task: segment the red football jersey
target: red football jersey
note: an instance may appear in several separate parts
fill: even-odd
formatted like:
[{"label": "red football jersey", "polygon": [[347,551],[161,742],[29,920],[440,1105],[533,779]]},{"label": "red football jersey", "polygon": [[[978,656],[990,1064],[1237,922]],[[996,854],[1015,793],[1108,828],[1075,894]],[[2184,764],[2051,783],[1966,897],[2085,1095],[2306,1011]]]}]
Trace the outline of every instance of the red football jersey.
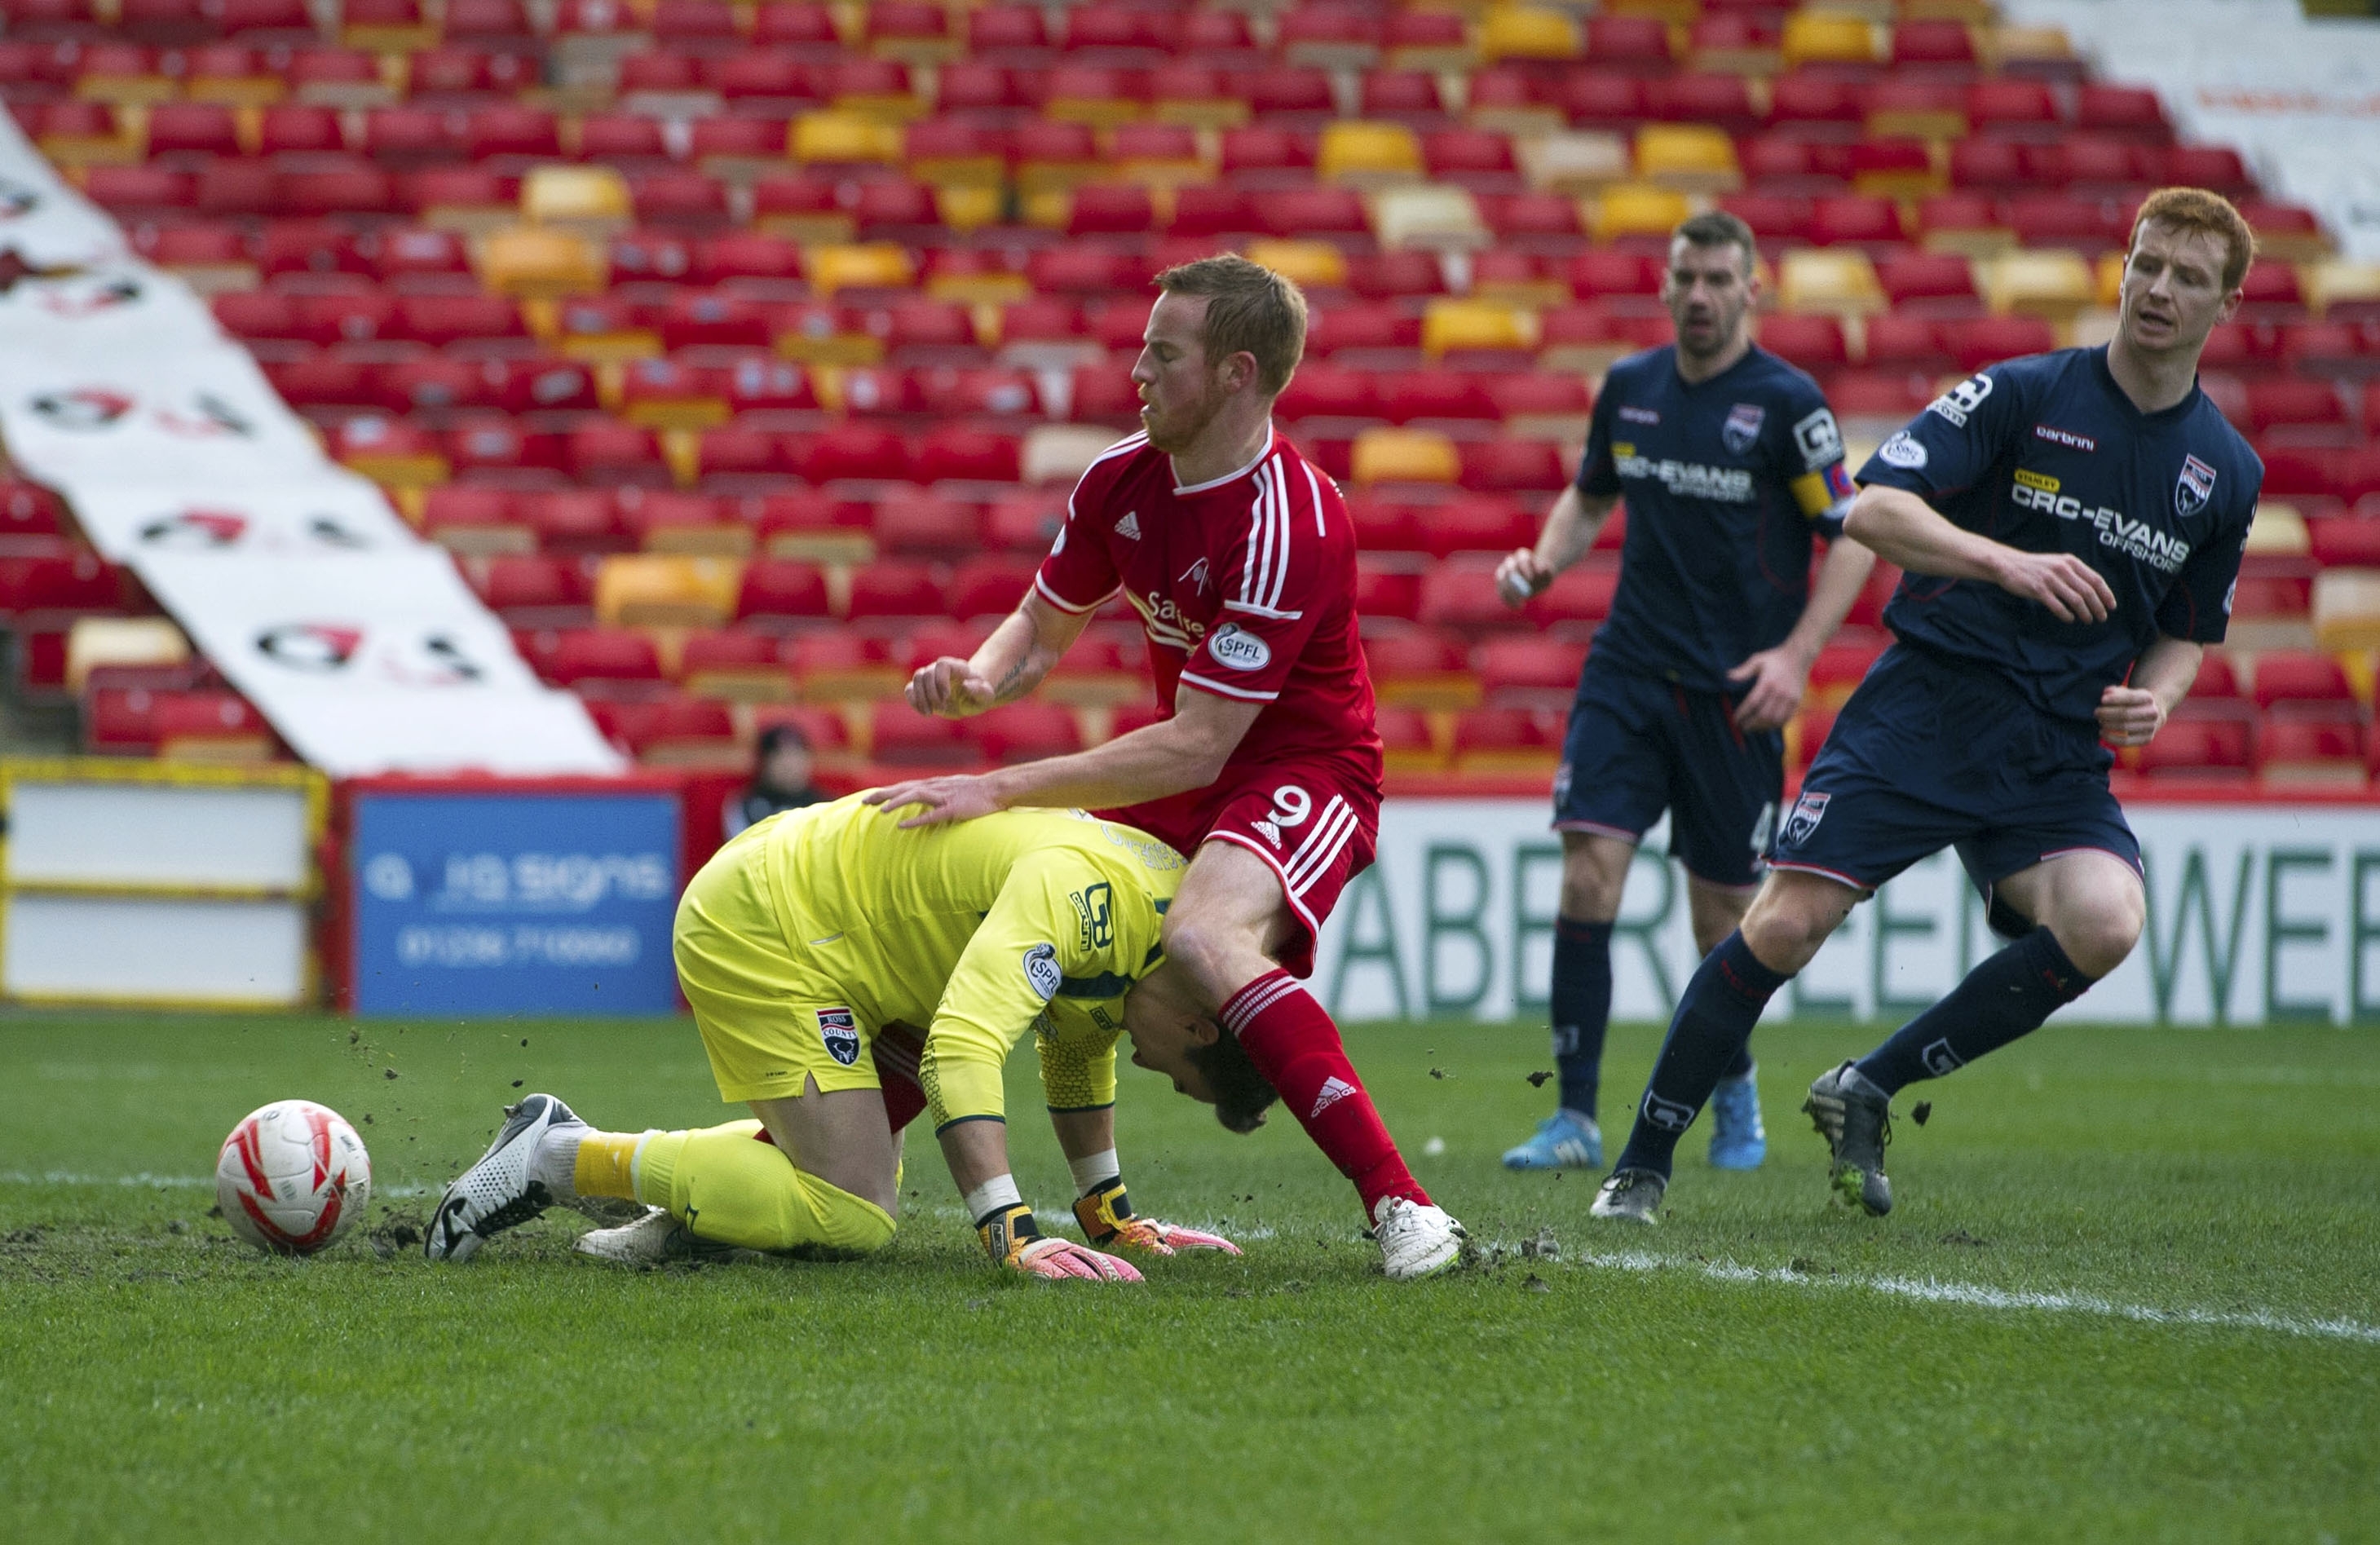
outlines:
[{"label": "red football jersey", "polygon": [[1136,432],[1106,451],[1087,468],[1070,501],[1067,522],[1036,577],[1043,599],[1070,613],[1089,613],[1121,590],[1144,619],[1159,705],[1171,713],[1178,686],[1265,705],[1214,786],[1231,785],[1245,770],[1312,756],[1351,759],[1378,784],[1381,758],[1374,705],[1354,605],[1356,541],[1341,491],[1276,432],[1257,461],[1225,477],[1189,487],[1176,485],[1171,458]]}]

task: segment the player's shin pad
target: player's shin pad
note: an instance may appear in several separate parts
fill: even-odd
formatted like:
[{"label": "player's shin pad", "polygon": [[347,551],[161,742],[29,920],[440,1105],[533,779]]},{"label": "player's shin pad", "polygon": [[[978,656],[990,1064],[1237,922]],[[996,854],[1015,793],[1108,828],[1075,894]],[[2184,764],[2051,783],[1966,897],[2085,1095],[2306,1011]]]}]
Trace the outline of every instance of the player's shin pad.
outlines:
[{"label": "player's shin pad", "polygon": [[1171,1224],[1160,1221],[1135,1216],[1121,1178],[1101,1185],[1074,1203],[1075,1216],[1089,1242],[1110,1250],[1123,1248],[1168,1257],[1182,1249],[1212,1249],[1233,1255],[1242,1253],[1237,1246],[1221,1235]]},{"label": "player's shin pad", "polygon": [[1042,1235],[1030,1209],[1020,1204],[999,1207],[978,1222],[978,1235],[993,1263],[1010,1270],[1044,1278],[1139,1282],[1143,1277],[1130,1263],[1063,1239]]},{"label": "player's shin pad", "polygon": [[809,1248],[843,1254],[868,1254],[890,1241],[896,1226],[881,1208],[799,1169],[766,1137],[759,1122],[748,1120],[701,1130],[659,1134],[647,1142],[638,1163],[638,1199],[665,1208],[700,1238],[747,1248],[772,1251]]}]

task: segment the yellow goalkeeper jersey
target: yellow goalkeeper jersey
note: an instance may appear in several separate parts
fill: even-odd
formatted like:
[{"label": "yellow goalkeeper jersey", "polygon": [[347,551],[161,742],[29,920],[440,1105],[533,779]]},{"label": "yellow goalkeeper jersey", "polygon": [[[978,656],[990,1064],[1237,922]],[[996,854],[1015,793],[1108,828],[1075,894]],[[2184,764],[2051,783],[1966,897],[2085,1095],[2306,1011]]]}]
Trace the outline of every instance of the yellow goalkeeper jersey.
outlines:
[{"label": "yellow goalkeeper jersey", "polygon": [[788,948],[811,972],[829,971],[867,1031],[895,1021],[927,1028],[920,1074],[937,1124],[1003,1115],[1002,1065],[1019,1038],[1035,1029],[1048,1101],[1054,1109],[1087,1108],[1111,1102],[1123,994],[1160,959],[1160,925],[1187,865],[1174,849],[1139,831],[1073,810],[1017,809],[961,822],[903,830],[896,816],[853,797],[774,817],[751,833]]}]

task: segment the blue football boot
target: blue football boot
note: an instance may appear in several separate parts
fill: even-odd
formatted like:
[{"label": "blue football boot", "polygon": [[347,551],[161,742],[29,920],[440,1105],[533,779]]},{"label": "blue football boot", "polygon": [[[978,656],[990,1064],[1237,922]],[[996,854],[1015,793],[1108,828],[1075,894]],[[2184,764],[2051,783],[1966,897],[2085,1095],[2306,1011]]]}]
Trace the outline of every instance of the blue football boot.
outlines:
[{"label": "blue football boot", "polygon": [[1559,1111],[1540,1123],[1529,1140],[1506,1151],[1501,1158],[1504,1167],[1514,1170],[1599,1169],[1603,1162],[1601,1136],[1597,1124],[1566,1111]]},{"label": "blue football boot", "polygon": [[1765,1159],[1766,1138],[1757,1095],[1756,1066],[1739,1078],[1720,1080],[1708,1105],[1715,1121],[1709,1145],[1709,1162],[1713,1168],[1727,1170],[1751,1170],[1759,1167]]}]

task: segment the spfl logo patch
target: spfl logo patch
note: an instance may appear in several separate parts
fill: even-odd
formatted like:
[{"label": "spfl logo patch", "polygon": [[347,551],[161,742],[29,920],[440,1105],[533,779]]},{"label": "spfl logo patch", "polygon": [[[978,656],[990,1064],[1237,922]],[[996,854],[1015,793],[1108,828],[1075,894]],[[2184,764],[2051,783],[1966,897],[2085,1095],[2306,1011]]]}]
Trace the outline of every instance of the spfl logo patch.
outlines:
[{"label": "spfl logo patch", "polygon": [[1722,440],[1730,454],[1741,456],[1748,453],[1756,443],[1765,420],[1765,409],[1762,406],[1738,403],[1732,407],[1722,429]]},{"label": "spfl logo patch", "polygon": [[847,1007],[838,1006],[815,1010],[823,1046],[838,1064],[848,1067],[856,1064],[859,1054],[860,1043],[854,1013]]},{"label": "spfl logo patch", "polygon": [[2210,501],[2217,475],[2215,469],[2193,456],[2186,456],[2177,481],[2174,497],[2177,515],[2186,518],[2198,513]]},{"label": "spfl logo patch", "polygon": [[1023,969],[1033,991],[1045,1004],[1054,998],[1062,983],[1062,974],[1053,944],[1043,943],[1033,945],[1023,956]]},{"label": "spfl logo patch", "polygon": [[1822,821],[1830,801],[1830,795],[1819,792],[1804,792],[1800,796],[1787,817],[1779,838],[1779,848],[1798,845],[1813,835]]}]

